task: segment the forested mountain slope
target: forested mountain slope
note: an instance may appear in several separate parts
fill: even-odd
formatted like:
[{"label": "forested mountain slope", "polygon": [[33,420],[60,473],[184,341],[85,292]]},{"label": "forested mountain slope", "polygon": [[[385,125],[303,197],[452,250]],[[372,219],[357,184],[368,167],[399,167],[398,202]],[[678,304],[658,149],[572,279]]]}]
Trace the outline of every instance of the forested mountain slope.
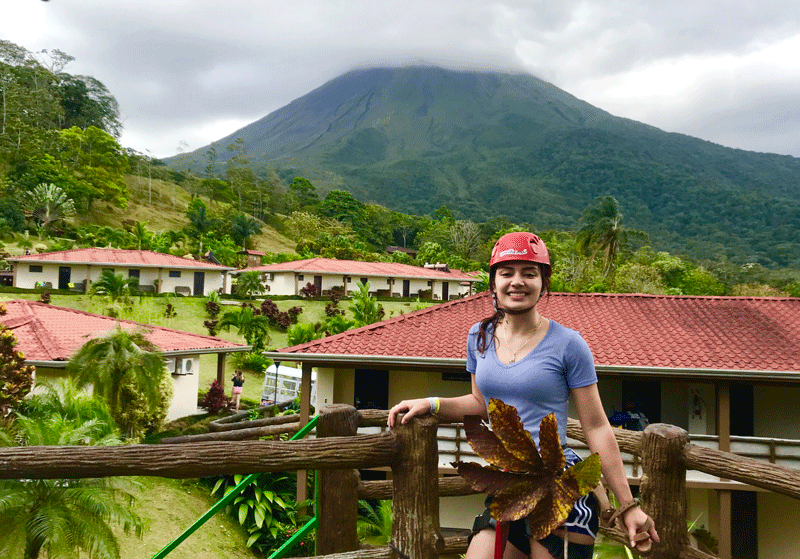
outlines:
[{"label": "forested mountain slope", "polygon": [[[480,221],[497,214],[544,229],[575,229],[581,211],[599,195],[612,195],[619,200],[629,226],[649,232],[656,247],[704,258],[726,256],[738,262],[759,262],[765,265],[800,267],[800,247],[795,238],[800,225],[800,158],[735,150],[610,115],[530,75],[449,71],[433,67],[358,69],[333,80],[275,112],[216,142],[220,171],[230,153],[224,148],[240,136],[248,157],[257,170],[273,169],[288,182],[296,175],[308,177],[323,192],[336,188],[347,190],[363,202],[377,202],[403,212],[425,214],[445,204],[457,215]],[[168,160],[172,166],[201,170],[208,164],[206,147]]]}]

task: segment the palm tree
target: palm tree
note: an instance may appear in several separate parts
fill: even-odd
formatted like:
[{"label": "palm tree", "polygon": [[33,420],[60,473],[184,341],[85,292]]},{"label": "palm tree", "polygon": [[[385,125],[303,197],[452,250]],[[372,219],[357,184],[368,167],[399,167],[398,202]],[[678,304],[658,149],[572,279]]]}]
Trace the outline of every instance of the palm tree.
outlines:
[{"label": "palm tree", "polygon": [[40,183],[33,190],[26,193],[21,202],[24,213],[38,223],[44,230],[48,230],[52,223],[70,218],[75,215],[75,209],[73,201],[61,188],[52,183]]},{"label": "palm tree", "polygon": [[111,270],[103,270],[99,278],[93,282],[89,291],[89,295],[100,295],[107,296],[111,303],[112,307],[118,303],[128,306],[132,303],[130,297],[138,286],[139,278],[133,277],[126,277],[121,274],[116,274]]},{"label": "palm tree", "polygon": [[253,235],[261,232],[261,226],[258,221],[241,213],[232,218],[230,234],[233,240],[244,249],[247,249],[246,244],[249,237]]},{"label": "palm tree", "polygon": [[252,306],[245,306],[235,311],[228,311],[223,314],[219,322],[218,327],[227,331],[232,327],[237,328],[237,333],[245,339],[246,343],[253,346],[253,351],[256,352],[263,350],[270,340],[269,332],[269,321],[268,317],[262,314],[256,314]]},{"label": "palm tree", "polygon": [[357,521],[357,532],[360,542],[372,545],[385,545],[390,541],[392,533],[392,500],[383,500],[374,506],[369,501],[363,500],[359,500],[359,517]]},{"label": "palm tree", "polygon": [[149,242],[153,234],[147,228],[147,222],[136,221],[129,231],[129,233],[137,244],[138,250],[142,250],[143,244],[147,250],[150,246]]},{"label": "palm tree", "polygon": [[367,282],[359,285],[359,290],[353,294],[352,303],[348,308],[353,314],[356,327],[368,325],[382,320],[385,313],[382,305],[378,302],[376,298],[369,295],[370,284]]},{"label": "palm tree", "polygon": [[94,397],[86,391],[77,387],[73,379],[69,377],[52,383],[45,381],[37,382],[37,394],[25,399],[19,409],[21,414],[28,418],[37,420],[57,416],[67,422],[71,422],[76,428],[93,421],[101,431],[91,431],[101,438],[108,436],[116,436],[117,431],[115,422],[110,412],[107,402]]},{"label": "palm tree", "polygon": [[248,271],[240,273],[238,276],[236,287],[236,293],[243,296],[246,296],[251,298],[264,292],[264,286],[261,273],[257,271]]},{"label": "palm tree", "polygon": [[[140,538],[145,524],[130,508],[134,498],[122,481],[109,478],[96,479],[46,480],[0,480],[0,521],[3,527],[3,536],[0,540],[0,556],[16,556],[22,548],[24,559],[35,559],[44,554],[48,556],[77,556],[79,551],[87,551],[92,557],[116,559],[120,556],[118,544],[110,525],[119,523],[126,534],[133,530]],[[56,413],[39,419],[17,414],[10,431],[0,431],[0,446],[29,445],[93,445],[112,445],[121,443],[118,437],[105,435],[106,428],[96,419],[77,426]]]},{"label": "palm tree", "polygon": [[641,231],[627,229],[622,226],[623,217],[616,199],[610,196],[605,196],[597,199],[594,204],[586,208],[581,219],[581,227],[578,232],[578,239],[581,249],[585,252],[591,251],[592,260],[600,252],[603,256],[603,271],[607,276],[613,269],[617,256],[622,249],[629,248],[632,240],[637,239],[646,240],[647,234]]},{"label": "palm tree", "polygon": [[130,408],[140,404],[134,400],[138,396],[149,410],[154,410],[163,405],[162,382],[166,375],[163,356],[156,346],[146,339],[141,331],[133,332],[124,331],[118,326],[107,335],[88,341],[70,360],[66,370],[75,380],[76,385],[82,388],[92,384],[94,393],[106,399],[112,414],[120,427],[127,436],[132,436],[137,420]]}]

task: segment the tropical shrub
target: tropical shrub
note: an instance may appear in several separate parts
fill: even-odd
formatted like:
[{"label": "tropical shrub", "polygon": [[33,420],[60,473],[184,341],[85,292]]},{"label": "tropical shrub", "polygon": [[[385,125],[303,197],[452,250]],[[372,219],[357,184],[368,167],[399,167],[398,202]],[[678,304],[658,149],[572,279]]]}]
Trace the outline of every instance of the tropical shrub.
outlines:
[{"label": "tropical shrub", "polygon": [[[10,329],[0,323],[0,416],[5,416],[9,409],[15,408],[25,397],[30,391],[33,385],[33,378],[34,366],[25,365],[24,355],[14,349],[17,344],[17,340]],[[4,305],[0,302],[0,316],[5,315],[7,311]]]},{"label": "tropical shrub", "polygon": [[207,315],[211,318],[216,318],[219,314],[221,310],[221,307],[218,302],[209,299],[206,303],[205,307]]},{"label": "tropical shrub", "polygon": [[[88,478],[90,479],[0,480],[0,521],[3,527],[3,536],[0,540],[0,553],[3,557],[22,556],[31,559],[42,557],[79,557],[82,550],[89,556],[101,559],[120,559],[119,545],[111,526],[119,525],[125,533],[133,532],[139,537],[143,535],[144,523],[132,508],[134,497],[128,488],[132,485],[129,481],[111,478]],[[35,445],[115,445],[121,442],[117,435],[108,433],[108,426],[98,419],[78,422],[60,414],[58,406],[81,414],[84,406],[66,398],[54,407],[51,395],[28,408],[42,414],[36,417],[16,413],[11,427],[0,432],[0,446]]]},{"label": "tropical shrub", "polygon": [[263,374],[267,367],[269,367],[273,362],[272,360],[266,357],[260,352],[240,352],[235,354],[232,359],[235,366],[244,370],[252,371],[256,373]]},{"label": "tropical shrub", "polygon": [[219,328],[219,320],[205,320],[204,325],[208,331],[210,336],[216,336],[218,332]]},{"label": "tropical shrub", "polygon": [[215,414],[227,405],[228,400],[225,394],[223,387],[215,380],[214,380],[205,396],[199,403],[200,407],[204,408],[211,414]]},{"label": "tropical shrub", "polygon": [[[245,529],[249,535],[246,545],[262,553],[269,553],[284,543],[286,535],[296,529],[306,519],[299,515],[298,510],[310,502],[297,503],[294,496],[296,492],[296,483],[294,477],[284,472],[262,473],[236,497],[228,507],[229,512]],[[219,497],[225,495],[244,479],[243,475],[226,475],[208,479],[215,483],[211,493]]]},{"label": "tropical shrub", "polygon": [[311,298],[317,296],[317,290],[315,285],[311,283],[307,283],[305,287],[301,288],[299,292],[300,296],[304,298]]}]

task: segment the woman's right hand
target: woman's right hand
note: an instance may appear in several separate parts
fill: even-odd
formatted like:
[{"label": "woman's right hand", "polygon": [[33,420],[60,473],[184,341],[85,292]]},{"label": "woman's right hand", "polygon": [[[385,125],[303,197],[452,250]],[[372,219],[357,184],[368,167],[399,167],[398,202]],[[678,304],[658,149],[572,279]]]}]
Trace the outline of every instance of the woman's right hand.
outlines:
[{"label": "woman's right hand", "polygon": [[429,399],[425,398],[404,400],[390,408],[387,421],[387,425],[391,428],[395,425],[398,414],[402,413],[406,414],[401,418],[401,423],[405,424],[412,418],[416,416],[421,416],[430,414],[431,410],[431,405]]}]

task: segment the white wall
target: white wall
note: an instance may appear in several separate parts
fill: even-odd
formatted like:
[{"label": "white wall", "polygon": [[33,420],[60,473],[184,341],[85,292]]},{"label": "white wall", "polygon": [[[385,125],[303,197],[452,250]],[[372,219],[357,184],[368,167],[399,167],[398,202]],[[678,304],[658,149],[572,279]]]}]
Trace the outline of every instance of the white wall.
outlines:
[{"label": "white wall", "polygon": [[200,362],[199,355],[166,359],[166,368],[170,372],[173,383],[173,395],[166,419],[167,422],[198,413],[197,400],[199,385]]},{"label": "white wall", "polygon": [[[181,274],[181,278],[169,278],[169,268],[158,268],[122,266],[91,266],[80,264],[71,265],[63,264],[71,269],[70,283],[79,283],[88,278],[92,282],[96,281],[105,269],[111,269],[116,274],[121,274],[127,277],[131,268],[140,270],[139,285],[155,285],[155,281],[161,277],[163,281],[161,292],[174,292],[174,286],[187,286],[192,291],[194,287],[194,271],[201,271],[205,273],[204,295],[223,288],[224,276],[222,271],[214,269],[171,269]],[[15,264],[16,275],[15,282],[16,287],[31,289],[35,287],[36,282],[51,282],[53,289],[58,289],[59,273],[59,268],[62,264],[20,262]],[[29,271],[30,265],[42,265],[42,273],[33,273]]]},{"label": "white wall", "polygon": [[[322,276],[322,287],[324,291],[337,287],[345,286],[347,294],[357,291],[362,277],[366,277],[369,283],[371,292],[391,289],[391,293],[395,296],[403,296],[403,279],[409,279],[410,283],[409,292],[410,297],[417,297],[420,290],[426,290],[432,288],[428,284],[429,279],[419,278],[412,278],[394,277],[391,285],[387,283],[388,277],[384,276],[374,276],[348,275],[350,282],[344,282],[344,274],[325,274],[303,273],[303,280],[295,280],[295,272],[273,272],[273,279],[264,280],[264,285],[269,287],[268,294],[277,295],[297,295],[300,289],[310,282],[313,286],[315,274]],[[468,293],[469,288],[460,286],[460,281],[448,281],[450,296],[456,295],[460,296]],[[442,279],[434,280],[433,292],[441,301],[442,293]]]}]

